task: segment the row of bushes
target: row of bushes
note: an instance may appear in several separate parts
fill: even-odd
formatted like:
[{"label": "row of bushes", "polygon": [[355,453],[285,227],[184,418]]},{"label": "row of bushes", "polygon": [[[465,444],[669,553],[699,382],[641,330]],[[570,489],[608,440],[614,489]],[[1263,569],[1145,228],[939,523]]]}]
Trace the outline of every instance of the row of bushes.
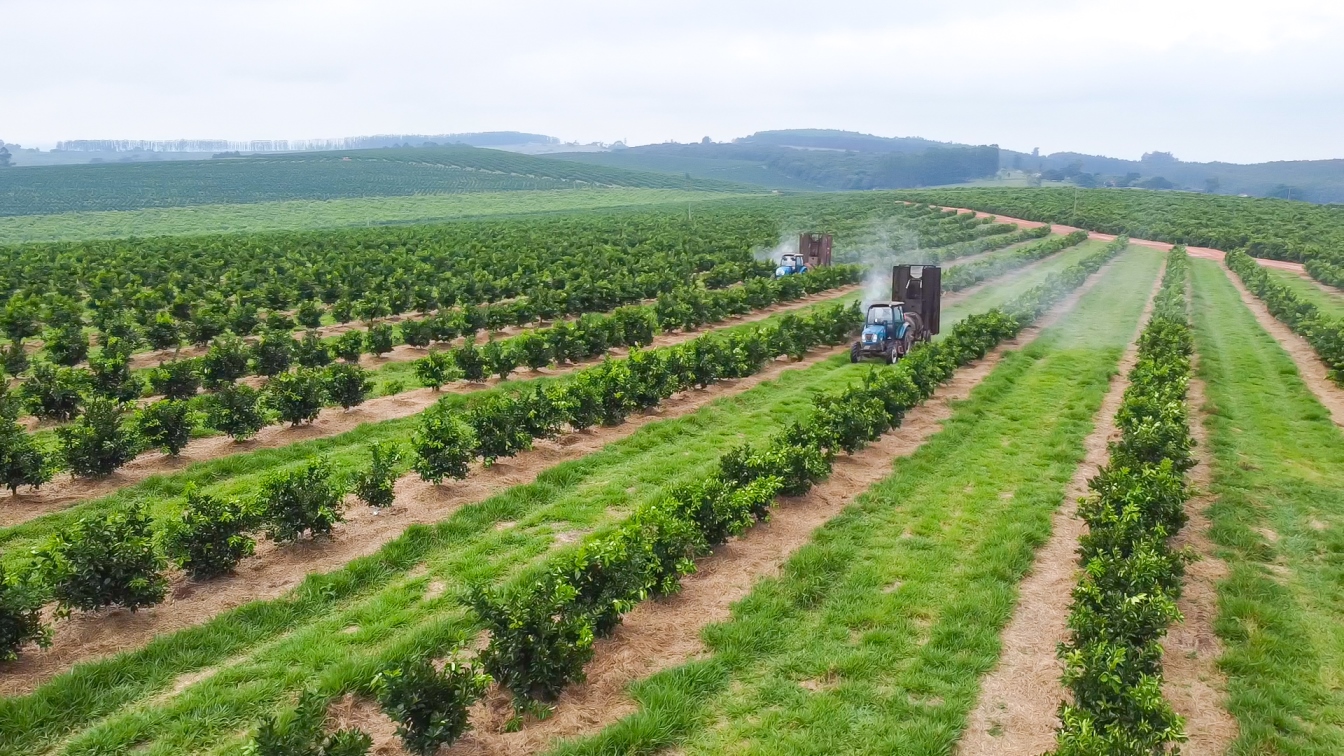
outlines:
[{"label": "row of bushes", "polygon": [[647,351],[636,348],[627,358],[607,360],[557,384],[532,386],[532,390],[492,395],[471,403],[464,412],[442,402],[426,410],[413,437],[414,468],[425,480],[437,483],[447,478],[464,478],[473,459],[480,458],[487,464],[529,448],[534,439],[554,436],[564,427],[579,431],[595,425],[620,425],[631,412],[651,408],[676,392],[758,373],[768,362],[783,354],[798,360],[811,346],[845,343],[863,319],[856,304],[821,307],[806,315],[787,314],[774,324],[724,335],[710,333],[680,345]]},{"label": "row of bushes", "polygon": [[1046,237],[1051,233],[1051,226],[1045,225],[1029,229],[1021,230],[989,236],[937,249],[920,252],[921,262],[936,263],[1005,248],[1023,242]]},{"label": "row of bushes", "polygon": [[1180,618],[1177,602],[1188,554],[1171,548],[1169,541],[1187,521],[1184,505],[1190,493],[1184,475],[1195,464],[1186,401],[1191,372],[1192,336],[1188,325],[1185,289],[1189,264],[1184,248],[1178,247],[1170,253],[1167,270],[1151,318],[1139,340],[1137,360],[1116,418],[1121,440],[1112,445],[1109,463],[1089,482],[1092,494],[1080,502],[1079,513],[1089,527],[1078,548],[1083,574],[1073,593],[1068,640],[1059,647],[1065,666],[1063,681],[1072,693],[1073,702],[1061,704],[1056,754],[1063,756],[1149,756],[1166,753],[1171,744],[1184,740],[1183,722],[1162,695],[1162,639],[1169,625]]},{"label": "row of bushes", "polygon": [[[32,409],[39,406],[46,416],[75,421],[56,430],[61,447],[54,453],[46,452],[15,423],[17,408],[13,401],[0,401],[0,482],[14,491],[21,486],[41,486],[59,469],[90,476],[110,474],[149,447],[175,456],[200,426],[244,441],[275,420],[296,424],[314,419],[324,405],[355,407],[366,399],[373,386],[366,371],[352,363],[330,364],[323,368],[305,367],[272,376],[261,392],[236,382],[246,361],[241,341],[233,339],[226,348],[219,343],[203,359],[171,362],[153,371],[151,382],[166,398],[137,412],[129,425],[122,422],[128,391],[85,400],[69,376],[73,369],[41,365],[18,394]],[[651,306],[624,306],[607,315],[595,314],[478,346],[470,343],[417,360],[413,368],[422,383],[435,389],[458,378],[479,382],[491,374],[504,378],[521,364],[531,368],[590,358],[617,346],[639,346],[651,343],[656,329],[674,322],[699,325],[763,306],[854,282],[858,270],[845,265],[778,280],[758,279],[760,285],[719,290],[678,293]],[[202,372],[216,391],[198,397]]]},{"label": "row of bushes", "polygon": [[46,642],[51,632],[42,620],[41,607],[55,601],[57,617],[114,606],[135,610],[160,603],[165,598],[168,583],[165,571],[170,563],[197,579],[207,579],[231,572],[241,559],[254,552],[256,531],[263,530],[275,542],[290,542],[327,533],[343,518],[344,496],[352,484],[361,495],[373,473],[366,472],[349,481],[338,480],[324,460],[313,460],[298,468],[273,474],[264,480],[255,498],[245,501],[223,499],[188,488],[180,515],[156,530],[143,504],[136,503],[112,512],[82,518],[35,551],[21,573],[7,578],[0,569],[0,659],[13,659],[26,641]]},{"label": "row of bushes", "polygon": [[834,458],[841,453],[853,453],[901,422],[906,411],[923,401],[960,366],[981,357],[996,344],[1017,334],[1125,246],[1122,240],[1053,276],[1006,307],[964,319],[941,341],[919,345],[893,368],[873,368],[860,383],[840,392],[817,397],[810,420],[793,424],[760,448],[742,444],[722,457],[717,471],[707,479],[674,489],[663,499],[638,509],[625,523],[555,557],[537,573],[498,588],[475,587],[467,599],[490,633],[490,643],[478,659],[483,670],[512,691],[519,705],[554,699],[568,683],[583,679],[583,667],[592,657],[594,639],[611,632],[627,610],[646,598],[674,594],[683,576],[695,570],[695,560],[767,516],[776,495],[801,495],[829,475]]},{"label": "row of bushes", "polygon": [[[104,516],[82,519],[42,551],[26,574],[0,590],[0,654],[14,654],[24,641],[47,636],[36,614],[42,605],[54,599],[62,612],[120,606],[133,609],[161,602],[167,585],[163,572],[169,561],[199,580],[230,572],[254,548],[253,532],[263,527],[273,540],[286,541],[327,533],[339,521],[345,492],[352,489],[361,500],[377,508],[392,503],[392,487],[399,474],[400,449],[392,445],[372,447],[370,466],[348,481],[336,481],[321,461],[267,480],[255,501],[242,503],[190,492],[180,517],[155,534],[143,509],[136,506]],[[427,480],[465,477],[470,462],[478,457],[488,462],[527,449],[534,438],[556,435],[564,425],[579,431],[594,424],[618,425],[631,412],[654,406],[676,391],[753,374],[778,355],[799,357],[814,345],[844,343],[862,320],[857,307],[836,304],[803,315],[787,314],[774,324],[728,335],[707,334],[680,346],[635,352],[621,360],[607,360],[553,385],[536,385],[532,391],[483,396],[460,414],[439,403],[424,414],[414,438],[415,468]],[[80,445],[104,473],[135,455],[134,439],[123,428],[115,404],[100,399],[72,424],[58,429],[60,436],[88,435],[91,441]],[[274,383],[263,392],[268,403],[303,403],[288,392],[272,394]],[[278,375],[274,382],[287,382],[306,373]],[[163,403],[145,409],[135,425],[148,426],[144,415]],[[322,402],[307,401],[308,411],[315,415]]]},{"label": "row of bushes", "polygon": [[1329,370],[1330,379],[1344,386],[1344,320],[1328,316],[1284,284],[1274,280],[1268,272],[1244,251],[1235,250],[1226,254],[1226,263],[1239,277],[1251,292],[1261,299],[1272,314],[1309,342]]},{"label": "row of bushes", "polygon": [[294,425],[314,419],[329,404],[350,408],[365,402],[374,386],[366,370],[354,364],[335,364],[319,370],[306,368],[274,377],[259,391],[243,384],[228,384],[214,393],[194,401],[169,397],[133,411],[131,403],[98,396],[88,400],[73,421],[55,429],[57,448],[47,450],[17,423],[17,402],[0,388],[0,484],[16,493],[21,486],[38,487],[49,481],[59,469],[77,476],[95,477],[109,475],[149,448],[177,456],[200,426],[241,440],[249,439],[270,422],[281,421]]},{"label": "row of bushes", "polygon": [[1075,231],[1066,236],[1045,240],[1005,254],[987,257],[950,268],[942,280],[942,287],[945,292],[957,291],[1082,243],[1089,238],[1086,231]]}]

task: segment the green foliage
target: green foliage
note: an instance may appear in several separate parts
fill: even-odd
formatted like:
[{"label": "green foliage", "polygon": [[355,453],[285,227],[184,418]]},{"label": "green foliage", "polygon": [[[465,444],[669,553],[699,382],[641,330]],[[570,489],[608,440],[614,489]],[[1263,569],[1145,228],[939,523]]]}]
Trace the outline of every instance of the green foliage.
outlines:
[{"label": "green foliage", "polygon": [[41,609],[45,601],[37,581],[31,578],[6,576],[4,568],[0,565],[0,661],[12,661],[18,658],[18,651],[28,642],[35,642],[45,649],[50,643],[51,631],[42,620]]},{"label": "green foliage", "polygon": [[67,421],[79,413],[83,401],[81,393],[87,383],[87,374],[72,368],[59,367],[46,362],[38,362],[33,365],[31,374],[20,386],[18,394],[27,410],[33,415],[44,420]]},{"label": "green foliage", "polygon": [[90,374],[89,387],[94,394],[117,401],[128,402],[140,397],[144,388],[143,380],[132,373],[129,361],[129,345],[114,336],[103,348],[99,354],[89,359]]},{"label": "green foliage", "polygon": [[453,362],[462,372],[463,379],[478,383],[486,378],[486,361],[481,352],[473,343],[467,343],[453,351]]},{"label": "green foliage", "polygon": [[0,484],[16,495],[20,487],[27,486],[35,489],[50,481],[53,476],[53,462],[36,442],[33,437],[14,421],[13,409],[5,396],[0,395],[0,409],[11,407],[0,412]]},{"label": "green foliage", "polygon": [[259,375],[271,377],[287,371],[292,363],[296,343],[286,330],[267,329],[253,346],[251,355],[253,370]]},{"label": "green foliage", "polygon": [[520,360],[520,355],[511,341],[500,341],[492,340],[487,343],[482,350],[482,355],[490,374],[498,376],[501,380],[506,379],[513,370],[517,368]]},{"label": "green foliage", "polygon": [[293,426],[315,419],[320,412],[326,397],[326,385],[321,371],[310,369],[301,369],[295,372],[279,374],[268,381],[263,390],[263,403],[269,409],[275,412],[281,421],[288,422]]},{"label": "green foliage", "polygon": [[224,385],[233,383],[247,374],[249,357],[247,347],[240,338],[232,334],[225,334],[214,339],[205,355],[200,358],[199,369],[203,383],[209,389],[218,389]]},{"label": "green foliage", "polygon": [[583,667],[593,656],[594,631],[590,619],[574,605],[579,592],[573,586],[548,578],[523,591],[507,592],[477,587],[472,591],[469,602],[490,633],[490,644],[479,658],[486,672],[494,679],[513,692],[517,701],[534,700],[553,701],[568,683],[584,680]]},{"label": "green foliage", "polygon": [[336,340],[333,351],[337,357],[349,363],[357,363],[365,350],[365,334],[357,330],[351,330],[340,335]]},{"label": "green foliage", "polygon": [[326,721],[325,700],[314,691],[305,690],[301,695],[294,711],[287,716],[272,716],[265,718],[252,738],[242,749],[243,756],[365,756],[373,744],[368,734],[356,728],[342,729],[328,734],[323,730]]},{"label": "green foliage", "polygon": [[353,479],[353,493],[367,505],[376,508],[381,508],[391,505],[394,500],[394,485],[400,474],[401,448],[397,443],[388,442],[370,445],[371,460],[369,466],[358,472]]},{"label": "green foliage", "polygon": [[314,537],[330,533],[335,523],[342,521],[344,491],[333,482],[329,464],[324,460],[312,460],[297,469],[271,474],[262,484],[258,508],[267,527],[267,536],[276,541],[297,541],[306,533]]},{"label": "green foliage", "polygon": [[393,349],[393,332],[390,325],[381,323],[372,325],[366,332],[367,349],[369,353],[380,357]]},{"label": "green foliage", "polygon": [[403,664],[383,670],[375,678],[372,684],[384,713],[398,724],[397,733],[408,751],[426,756],[436,753],[440,747],[451,744],[469,729],[468,708],[483,696],[492,680],[455,660],[448,660],[440,671],[427,658],[417,657]]},{"label": "green foliage", "polygon": [[456,368],[451,355],[447,352],[439,351],[431,351],[428,355],[415,361],[413,367],[416,376],[422,385],[437,391],[445,384],[455,380],[460,372]]},{"label": "green foliage", "polygon": [[358,365],[347,363],[337,363],[328,366],[323,372],[324,391],[327,398],[346,409],[362,404],[368,397],[372,390],[373,384],[367,371]]},{"label": "green foliage", "polygon": [[165,560],[155,551],[148,515],[139,504],[104,515],[80,519],[74,526],[62,532],[36,554],[38,573],[64,614],[72,610],[93,610],[120,605],[132,611],[161,602],[166,594],[167,581],[162,572]]},{"label": "green foliage", "polygon": [[323,313],[321,308],[318,303],[310,299],[305,299],[299,306],[295,314],[295,318],[298,323],[308,329],[315,329],[320,327]]},{"label": "green foliage", "polygon": [[318,368],[326,366],[332,362],[332,354],[327,344],[316,331],[310,330],[305,333],[303,337],[294,347],[294,358],[300,366],[308,368]]},{"label": "green foliage", "polygon": [[181,328],[177,321],[167,312],[161,311],[153,314],[152,318],[146,323],[145,338],[152,348],[159,350],[174,349],[180,347],[181,337]]},{"label": "green foliage", "polygon": [[48,357],[55,364],[67,366],[73,366],[85,360],[89,352],[89,343],[81,322],[72,322],[49,331],[45,343],[45,350]]},{"label": "green foliage", "polygon": [[198,492],[194,487],[189,487],[186,493],[186,503],[179,518],[169,522],[163,534],[164,551],[169,559],[196,579],[206,579],[232,572],[241,559],[253,553],[256,542],[246,533],[254,526],[254,518],[241,503]]},{"label": "green foliage", "polygon": [[412,468],[425,480],[439,485],[445,478],[462,479],[466,477],[470,463],[476,455],[477,439],[473,428],[447,405],[440,401],[422,414],[417,428],[411,439],[415,456]]},{"label": "green foliage", "polygon": [[196,415],[188,401],[166,399],[146,405],[136,414],[135,425],[137,434],[149,447],[157,448],[169,455],[176,456],[187,445],[196,422]]},{"label": "green foliage", "polygon": [[1187,554],[1173,551],[1168,542],[1186,522],[1185,502],[1190,495],[1182,473],[1194,464],[1185,402],[1191,368],[1192,341],[1187,321],[1185,297],[1188,258],[1180,246],[1169,255],[1167,271],[1155,301],[1153,315],[1140,338],[1138,357],[1116,418],[1122,440],[1112,446],[1111,461],[1089,482],[1093,495],[1080,503],[1079,513],[1089,527],[1079,544],[1084,573],[1073,593],[1069,639],[1059,647],[1065,666],[1063,681],[1072,693],[1072,702],[1061,704],[1056,754],[1160,754],[1185,738],[1182,719],[1162,696],[1162,640],[1168,626],[1182,618],[1177,606]]},{"label": "green foliage", "polygon": [[195,395],[201,386],[198,361],[193,359],[182,359],[161,364],[150,372],[149,380],[152,391],[168,399],[181,400],[189,399]]},{"label": "green foliage", "polygon": [[206,427],[227,434],[236,441],[242,441],[253,437],[267,422],[262,410],[261,393],[248,386],[239,384],[224,387],[210,396],[206,403]]},{"label": "green foliage", "polygon": [[56,433],[65,467],[75,475],[86,476],[107,476],[134,458],[137,451],[136,439],[122,424],[123,405],[110,399],[94,398],[87,403],[84,413],[71,423],[57,428]]}]

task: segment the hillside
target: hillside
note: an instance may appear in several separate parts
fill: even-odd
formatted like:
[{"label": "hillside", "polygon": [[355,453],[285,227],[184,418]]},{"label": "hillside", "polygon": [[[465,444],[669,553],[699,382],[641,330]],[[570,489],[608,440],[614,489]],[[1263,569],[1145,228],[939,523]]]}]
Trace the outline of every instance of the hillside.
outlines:
[{"label": "hillside", "polygon": [[848,132],[824,130],[764,131],[726,143],[669,143],[636,147],[608,153],[556,153],[553,157],[583,163],[676,173],[699,179],[728,178],[774,189],[859,190],[921,187],[962,182],[995,174],[999,168],[999,147],[944,144],[921,139],[892,139]]},{"label": "hillside", "polygon": [[746,186],[709,179],[691,179],[596,165],[584,165],[496,150],[459,146],[281,154],[223,159],[136,164],[55,166],[35,168],[18,167],[0,171],[0,217],[88,211],[130,210],[220,204],[249,204],[280,201],[585,188],[620,187],[730,192],[751,190]]}]

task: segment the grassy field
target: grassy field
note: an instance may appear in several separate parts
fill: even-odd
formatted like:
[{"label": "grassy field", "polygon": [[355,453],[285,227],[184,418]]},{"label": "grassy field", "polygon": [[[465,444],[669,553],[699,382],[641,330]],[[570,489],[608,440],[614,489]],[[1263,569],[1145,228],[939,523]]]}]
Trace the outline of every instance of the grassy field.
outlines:
[{"label": "grassy field", "polygon": [[1083,455],[1083,443],[1160,267],[1159,254],[1131,250],[1069,315],[1023,350],[1008,356],[933,438],[911,457],[896,461],[892,475],[870,489],[788,560],[779,578],[764,581],[733,609],[732,620],[705,630],[710,656],[641,682],[633,692],[644,708],[593,739],[559,748],[565,754],[632,753],[675,744],[681,753],[788,754],[861,753],[906,754],[950,753],[976,697],[979,678],[995,665],[999,633],[1014,608],[1016,583],[1031,564],[1034,550],[1049,536],[1050,518]]},{"label": "grassy field", "polygon": [[1266,272],[1274,279],[1288,287],[1302,299],[1314,305],[1323,313],[1331,317],[1338,318],[1344,317],[1344,293],[1303,277],[1297,273],[1273,268],[1265,268]]},{"label": "grassy field", "polygon": [[1300,377],[1292,361],[1240,302],[1238,294],[1218,264],[1197,259],[1193,264],[1195,334],[1202,378],[1206,381],[1216,504],[1210,509],[1214,537],[1231,572],[1220,585],[1218,630],[1228,647],[1220,664],[1229,677],[1229,708],[1241,727],[1231,754],[1344,754],[1344,561],[1344,437]]},{"label": "grassy field", "polygon": [[[506,490],[431,527],[416,526],[375,554],[330,575],[312,575],[286,598],[242,606],[193,629],[160,637],[144,648],[64,674],[31,695],[0,703],[0,753],[24,753],[61,744],[56,753],[109,752],[140,743],[144,753],[165,754],[208,749],[227,741],[297,687],[314,684],[333,696],[367,677],[382,661],[413,647],[441,648],[475,631],[453,598],[470,582],[501,579],[554,547],[556,534],[589,532],[616,522],[641,501],[660,496],[669,486],[704,476],[724,451],[743,440],[758,441],[810,410],[812,396],[866,370],[839,356],[715,402],[687,417],[653,423],[596,453],[548,470],[533,484]],[[178,676],[206,668],[221,671],[178,692],[164,692]],[[947,312],[947,323],[986,307],[979,299]],[[231,490],[242,483],[230,477],[213,484],[210,490]],[[425,597],[429,585],[440,584],[443,596]],[[501,532],[494,525],[506,521],[518,524]]]},{"label": "grassy field", "polygon": [[702,201],[723,196],[717,193],[676,189],[618,187],[347,198],[324,200],[295,200],[239,204],[216,204],[117,211],[91,211],[54,214],[0,217],[0,244],[38,241],[79,240],[141,236],[297,230],[340,227],[433,222],[475,217],[570,211],[626,206]]}]

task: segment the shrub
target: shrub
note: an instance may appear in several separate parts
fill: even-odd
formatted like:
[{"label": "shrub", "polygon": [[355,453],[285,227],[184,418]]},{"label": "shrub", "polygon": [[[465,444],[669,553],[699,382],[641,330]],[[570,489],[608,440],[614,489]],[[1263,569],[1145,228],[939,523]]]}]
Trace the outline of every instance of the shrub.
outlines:
[{"label": "shrub", "polygon": [[206,424],[209,428],[227,434],[236,441],[242,441],[252,437],[267,423],[261,408],[261,393],[247,385],[231,385],[223,388],[209,397],[206,404]]},{"label": "shrub", "polygon": [[163,539],[166,554],[174,563],[196,579],[206,579],[231,572],[242,558],[253,553],[256,541],[246,534],[253,526],[253,516],[237,501],[223,499],[199,492],[189,485],[186,494],[186,504],[179,518],[166,526]]},{"label": "shrub", "polygon": [[55,366],[46,362],[38,362],[33,365],[31,376],[22,383],[18,393],[28,411],[38,418],[57,421],[67,421],[79,413],[82,402],[81,392],[87,383],[85,374],[74,369]]},{"label": "shrub", "polygon": [[462,372],[463,378],[468,381],[477,382],[483,381],[487,374],[485,370],[486,362],[478,348],[472,343],[467,343],[453,351],[453,361]]},{"label": "shrub", "polygon": [[482,457],[486,465],[491,465],[498,457],[513,457],[517,452],[531,448],[532,437],[527,433],[521,414],[519,403],[510,396],[490,395],[476,402],[466,413],[466,419],[473,431],[477,442],[475,451]]},{"label": "shrub", "polygon": [[549,345],[545,337],[535,331],[527,331],[515,337],[511,342],[522,363],[534,371],[544,367],[550,364],[553,356]]},{"label": "shrub", "polygon": [[152,391],[169,399],[188,399],[195,396],[201,385],[201,380],[198,370],[198,362],[193,359],[183,359],[162,364],[152,370],[149,378]]},{"label": "shrub", "polygon": [[38,580],[22,577],[15,579],[6,576],[4,568],[0,564],[0,661],[11,661],[17,659],[17,653],[27,642],[36,642],[42,648],[48,647],[52,631],[42,622],[41,611],[44,601]]},{"label": "shrub", "polygon": [[356,496],[367,505],[376,508],[382,508],[394,503],[394,485],[400,473],[398,465],[401,460],[401,451],[399,446],[391,442],[370,445],[371,459],[370,465],[355,476],[353,483],[353,490]]},{"label": "shrub", "polygon": [[291,364],[296,343],[287,331],[267,329],[252,348],[252,361],[255,372],[260,375],[270,377],[286,372]]},{"label": "shrub", "polygon": [[122,417],[123,405],[108,399],[96,398],[89,402],[83,415],[70,424],[56,428],[56,433],[66,467],[75,475],[88,476],[103,476],[108,475],[135,457],[137,449],[133,435],[122,428]]},{"label": "shrub", "polygon": [[311,299],[305,299],[298,307],[295,314],[295,318],[298,323],[309,329],[315,329],[320,327],[323,313],[321,308],[318,303]]},{"label": "shrub", "polygon": [[232,334],[225,334],[214,339],[206,353],[200,360],[199,366],[203,384],[210,389],[215,389],[227,384],[231,384],[247,374],[249,357],[247,347],[240,338]]},{"label": "shrub", "polygon": [[415,361],[413,367],[418,380],[425,386],[437,391],[445,384],[455,380],[459,372],[456,368],[451,357],[447,352],[437,351],[431,351],[428,355]]},{"label": "shrub", "polygon": [[367,352],[380,357],[393,349],[393,331],[391,325],[381,323],[370,326],[367,331]]},{"label": "shrub", "polygon": [[38,570],[64,615],[73,609],[92,610],[110,606],[122,606],[132,611],[161,602],[166,594],[167,581],[161,572],[165,561],[155,550],[148,517],[141,505],[136,504],[119,511],[80,519],[75,525],[56,536],[54,541],[37,554]]},{"label": "shrub", "polygon": [[403,342],[410,346],[420,348],[427,347],[432,339],[432,327],[427,321],[417,320],[408,320],[400,323],[399,328]]},{"label": "shrub", "polygon": [[507,379],[510,373],[518,367],[519,361],[519,355],[510,342],[493,340],[488,342],[482,350],[484,359],[489,368],[490,373],[496,375],[502,380]]},{"label": "shrub", "polygon": [[181,330],[178,322],[168,312],[160,311],[146,324],[145,333],[145,338],[151,347],[157,350],[176,349],[181,345]]},{"label": "shrub", "polygon": [[135,424],[138,435],[150,446],[159,449],[170,456],[177,456],[190,440],[191,432],[195,425],[195,415],[188,401],[165,399],[145,406],[137,413]]},{"label": "shrub", "polygon": [[306,533],[315,536],[330,533],[334,524],[341,521],[344,492],[333,482],[329,464],[324,460],[312,460],[299,469],[272,474],[263,482],[260,497],[260,510],[268,527],[267,536],[276,541],[297,541]]},{"label": "shrub", "polygon": [[479,673],[455,660],[449,660],[440,671],[426,658],[418,657],[401,665],[384,670],[375,677],[372,685],[383,711],[398,724],[396,732],[408,750],[426,756],[436,753],[441,746],[451,744],[469,728],[468,708],[483,696],[492,680],[488,675]]},{"label": "shrub", "polygon": [[12,376],[18,376],[29,368],[30,362],[25,348],[22,341],[13,341],[0,347],[0,364],[5,372]]},{"label": "shrub", "polygon": [[53,471],[51,462],[28,433],[14,421],[12,416],[2,416],[0,420],[0,483],[16,495],[19,487],[26,486],[37,488],[52,479]]},{"label": "shrub", "polygon": [[330,399],[345,409],[360,405],[367,399],[374,385],[368,376],[368,372],[358,365],[346,363],[339,363],[327,366],[323,376],[325,392]]},{"label": "shrub", "polygon": [[336,339],[334,350],[337,357],[349,363],[357,363],[364,351],[365,338],[363,333],[356,330],[351,330],[342,334]]},{"label": "shrub", "polygon": [[422,414],[419,425],[413,436],[412,441],[415,457],[413,468],[423,480],[438,484],[446,478],[462,479],[467,476],[469,465],[474,458],[477,440],[473,429],[448,406],[439,402]]},{"label": "shrub", "polygon": [[90,373],[90,388],[96,395],[122,402],[132,401],[142,395],[144,387],[143,381],[132,373],[124,342],[114,338],[98,355],[89,359]]},{"label": "shrub", "polygon": [[327,345],[316,331],[309,330],[305,333],[303,337],[294,348],[294,357],[299,365],[309,368],[319,368],[330,364],[332,360],[331,352]]},{"label": "shrub", "polygon": [[58,365],[73,366],[86,359],[89,351],[89,344],[88,339],[83,330],[83,324],[76,322],[72,322],[61,326],[50,331],[45,343],[45,350],[50,360]]},{"label": "shrub", "polygon": [[267,407],[275,412],[281,420],[295,426],[305,421],[311,421],[319,415],[325,399],[325,385],[321,371],[301,369],[292,373],[284,373],[271,378],[267,383],[264,390],[264,402]]},{"label": "shrub", "polygon": [[364,756],[372,746],[372,739],[361,730],[353,728],[339,730],[327,735],[324,730],[326,719],[324,698],[312,691],[306,689],[300,696],[295,711],[287,718],[272,716],[265,718],[253,738],[243,748],[243,756]]},{"label": "shrub", "polygon": [[568,683],[583,680],[583,667],[593,656],[594,631],[588,616],[573,610],[577,592],[573,586],[545,579],[527,589],[503,592],[480,588],[472,589],[469,602],[490,634],[490,642],[479,658],[486,672],[512,692],[519,703],[529,700],[553,701]]}]

